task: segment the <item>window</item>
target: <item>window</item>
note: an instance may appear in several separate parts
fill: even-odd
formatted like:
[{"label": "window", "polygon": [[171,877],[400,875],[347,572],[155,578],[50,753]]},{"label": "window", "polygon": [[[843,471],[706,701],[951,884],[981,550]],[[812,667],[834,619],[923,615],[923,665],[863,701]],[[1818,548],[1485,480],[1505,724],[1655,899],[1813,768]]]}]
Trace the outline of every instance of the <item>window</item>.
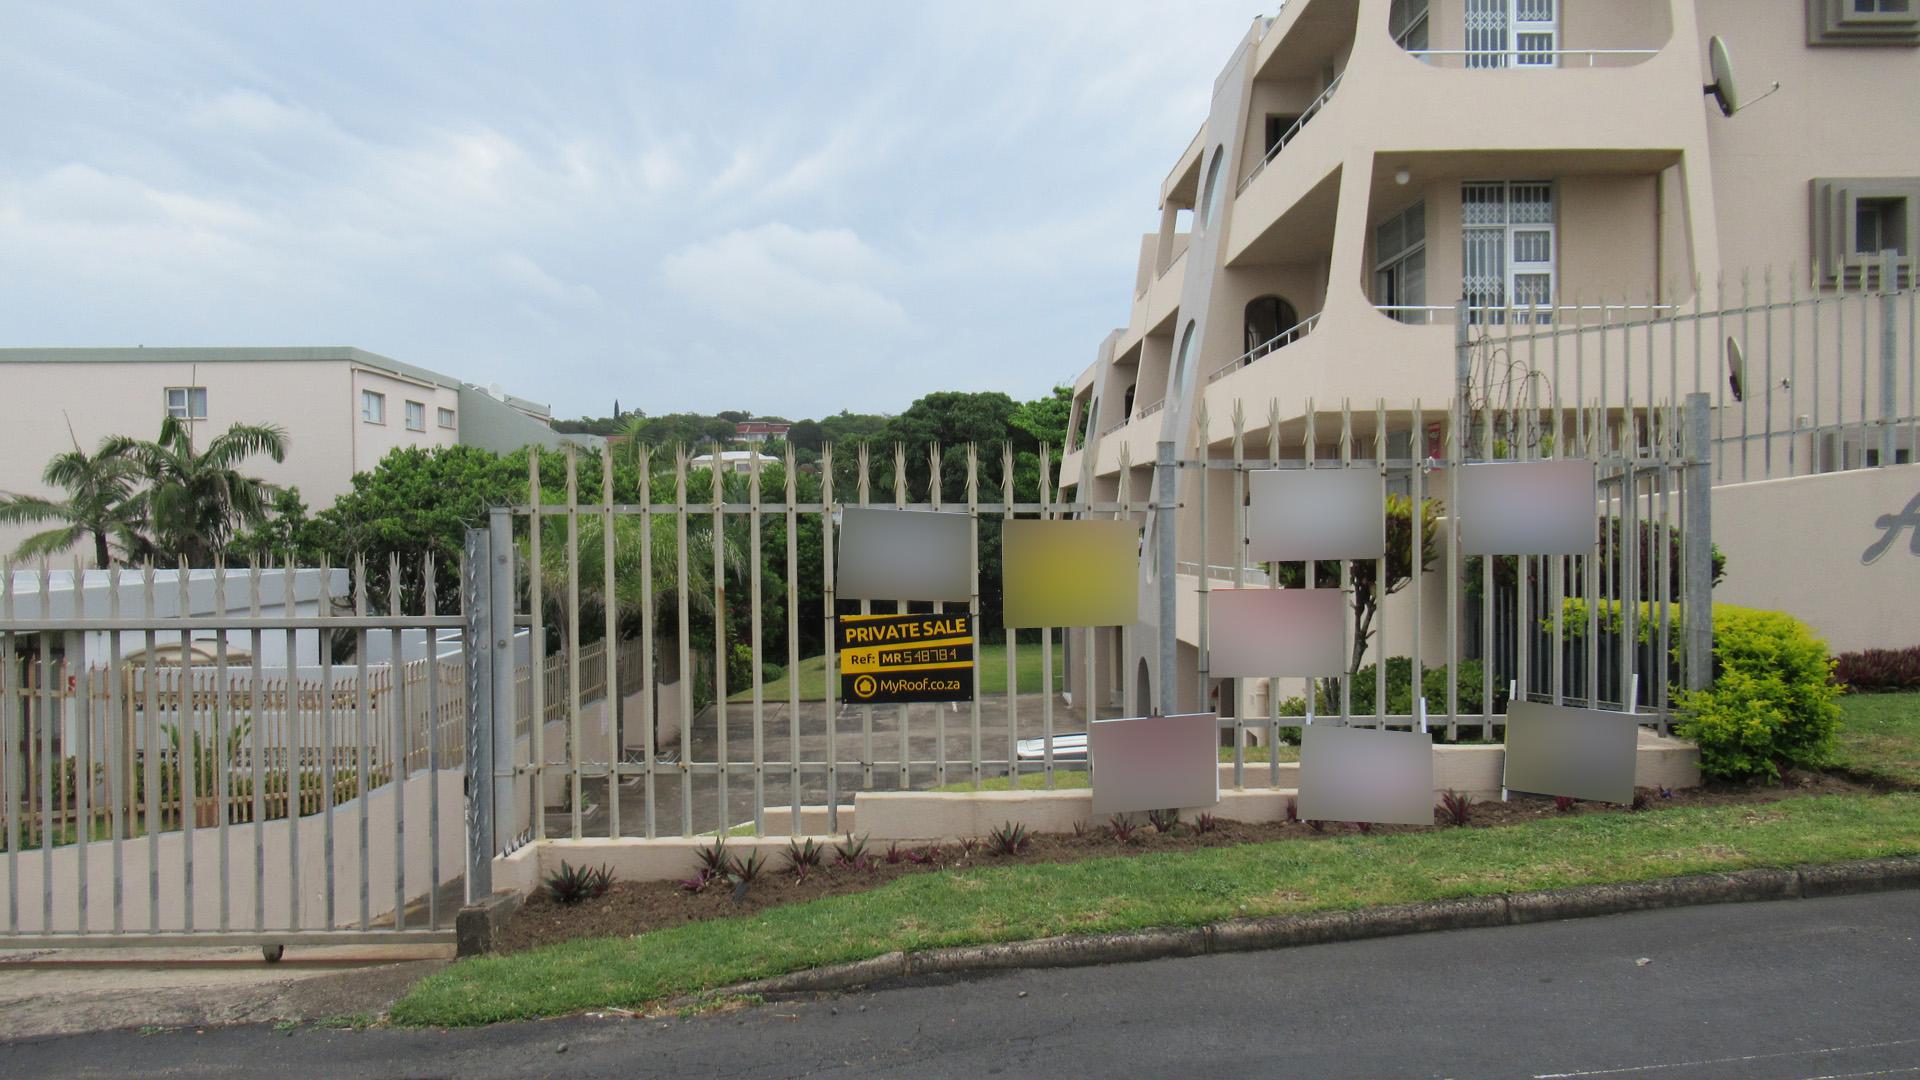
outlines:
[{"label": "window", "polygon": [[1425,246],[1424,203],[1415,203],[1375,227],[1374,301],[1392,318],[1407,323],[1425,323],[1428,312],[1420,310],[1425,304]]},{"label": "window", "polygon": [[1908,254],[1905,222],[1906,206],[1905,198],[1861,198],[1855,202],[1855,233],[1854,250],[1856,254],[1875,255],[1890,249],[1901,255]]},{"label": "window", "polygon": [[1513,317],[1520,323],[1550,323],[1555,289],[1555,238],[1552,184],[1544,181],[1482,181],[1463,184],[1462,290],[1472,309],[1471,322],[1503,322],[1507,312],[1519,309]]},{"label": "window", "polygon": [[1248,303],[1244,311],[1244,352],[1251,354],[1271,342],[1277,347],[1285,342],[1275,341],[1283,334],[1296,328],[1300,321],[1296,309],[1280,296],[1269,295],[1256,298]]},{"label": "window", "polygon": [[455,410],[448,408],[442,407],[438,409],[438,427],[446,429],[451,429],[455,427]]},{"label": "window", "polygon": [[1392,0],[1389,18],[1389,30],[1393,40],[1405,50],[1419,52],[1429,48],[1428,16],[1428,0]]},{"label": "window", "polygon": [[1808,0],[1808,45],[1882,45],[1905,46],[1920,45],[1920,5],[1913,0]]},{"label": "window", "polygon": [[1466,66],[1470,68],[1490,68],[1555,66],[1557,62],[1557,23],[1556,0],[1465,0],[1465,20]]},{"label": "window", "polygon": [[424,431],[425,425],[425,405],[420,402],[409,400],[405,402],[405,425],[408,430],[417,431]]},{"label": "window", "polygon": [[1876,283],[1882,251],[1891,250],[1896,253],[1896,272],[1903,285],[1912,283],[1915,253],[1920,250],[1920,231],[1916,230],[1916,208],[1920,208],[1920,178],[1816,178],[1811,182],[1813,256],[1825,283],[1855,285]]},{"label": "window", "polygon": [[369,390],[362,390],[362,417],[364,422],[376,424],[384,424],[384,412],[385,398],[383,394]]},{"label": "window", "polygon": [[167,415],[176,419],[201,420],[207,418],[207,392],[205,387],[170,387],[165,389],[165,407]]}]

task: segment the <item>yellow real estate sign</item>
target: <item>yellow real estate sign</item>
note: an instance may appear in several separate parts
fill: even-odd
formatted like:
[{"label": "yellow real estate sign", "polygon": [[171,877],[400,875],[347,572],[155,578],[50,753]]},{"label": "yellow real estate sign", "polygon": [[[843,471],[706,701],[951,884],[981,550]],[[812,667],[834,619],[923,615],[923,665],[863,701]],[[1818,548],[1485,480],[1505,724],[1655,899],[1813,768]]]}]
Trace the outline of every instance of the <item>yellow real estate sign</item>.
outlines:
[{"label": "yellow real estate sign", "polygon": [[900,615],[869,615],[841,616],[836,619],[841,699],[848,704],[874,704],[969,701],[974,695],[974,640],[971,616],[965,612]]}]

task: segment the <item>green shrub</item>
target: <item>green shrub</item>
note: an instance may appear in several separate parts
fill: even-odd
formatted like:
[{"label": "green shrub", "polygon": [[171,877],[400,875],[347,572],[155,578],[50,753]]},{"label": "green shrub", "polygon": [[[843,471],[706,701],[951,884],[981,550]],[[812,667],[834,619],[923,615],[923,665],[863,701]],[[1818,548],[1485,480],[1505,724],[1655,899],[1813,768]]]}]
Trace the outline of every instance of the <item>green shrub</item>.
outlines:
[{"label": "green shrub", "polygon": [[[1412,660],[1405,655],[1386,659],[1386,715],[1411,716],[1414,706],[1411,680]],[[1462,660],[1458,666],[1457,702],[1461,713],[1476,714],[1482,711],[1483,669],[1480,660]],[[1350,705],[1353,715],[1374,715],[1378,667],[1370,664],[1359,669],[1353,678]],[[1446,711],[1448,674],[1446,664],[1424,667],[1421,694],[1426,697],[1430,714],[1442,714]],[[1322,715],[1337,715],[1340,710],[1338,684],[1330,681],[1321,683],[1317,698],[1317,712]]]},{"label": "green shrub", "polygon": [[1724,779],[1778,778],[1781,768],[1814,765],[1824,760],[1833,743],[1839,716],[1838,695],[1825,643],[1801,622],[1787,613],[1714,605],[1715,679],[1710,689],[1677,695],[1678,734],[1699,744],[1705,774]]}]

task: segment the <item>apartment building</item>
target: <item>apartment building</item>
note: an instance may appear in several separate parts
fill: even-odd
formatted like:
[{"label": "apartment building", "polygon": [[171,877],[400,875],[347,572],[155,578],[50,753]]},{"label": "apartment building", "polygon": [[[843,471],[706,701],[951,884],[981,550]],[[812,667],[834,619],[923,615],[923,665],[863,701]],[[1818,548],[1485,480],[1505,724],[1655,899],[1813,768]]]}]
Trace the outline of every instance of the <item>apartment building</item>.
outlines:
[{"label": "apartment building", "polygon": [[[121,434],[151,439],[165,416],[178,417],[211,436],[236,423],[273,423],[287,430],[289,451],[283,464],[256,457],[248,468],[274,485],[297,486],[310,508],[322,509],[351,487],[351,479],[397,448],[469,445],[506,453],[529,444],[557,447],[568,441],[596,443],[593,436],[563,436],[551,430],[549,410],[532,402],[356,348],[344,347],[198,348],[0,348],[0,408],[5,412],[7,447],[0,459],[0,492],[57,495],[41,483],[40,474],[49,458],[76,445],[91,451],[105,436]],[[0,527],[0,553],[11,551],[34,527]]]},{"label": "apartment building", "polygon": [[[1434,456],[1438,427],[1456,393],[1456,344],[1504,324],[1569,326],[1760,303],[1761,295],[1815,298],[1885,286],[1911,289],[1920,223],[1920,115],[1902,104],[1920,95],[1920,4],[1901,0],[1289,0],[1274,16],[1257,18],[1216,77],[1208,116],[1160,185],[1157,229],[1142,236],[1127,323],[1101,340],[1095,361],[1077,379],[1061,486],[1067,497],[1101,503],[1156,498],[1152,465],[1163,442],[1181,456],[1227,454],[1235,409],[1243,410],[1248,455],[1266,457],[1269,429],[1282,436],[1274,457],[1301,457],[1309,429],[1322,456],[1336,455],[1342,401],[1354,403],[1351,439],[1370,449],[1381,417],[1389,458]],[[1717,340],[1738,332],[1710,323],[1702,350],[1686,361],[1660,335],[1666,364],[1652,393],[1561,372],[1557,401],[1601,405],[1612,424],[1644,425],[1649,397],[1672,403],[1691,390],[1715,391],[1720,420],[1798,429],[1798,458],[1875,461],[1855,437],[1786,397],[1841,326],[1826,341],[1783,361],[1759,405],[1729,398]],[[1233,560],[1229,478],[1214,473],[1212,483],[1212,539],[1201,552],[1194,500],[1181,491],[1180,566],[1195,573]],[[1890,460],[1914,460],[1910,417]],[[1733,79],[1717,79],[1715,52],[1730,60]],[[1195,627],[1182,619],[1182,650],[1194,649]],[[1728,348],[1760,348],[1759,330]],[[1801,319],[1783,340],[1816,333]],[[1875,276],[1891,258],[1895,279]]]}]

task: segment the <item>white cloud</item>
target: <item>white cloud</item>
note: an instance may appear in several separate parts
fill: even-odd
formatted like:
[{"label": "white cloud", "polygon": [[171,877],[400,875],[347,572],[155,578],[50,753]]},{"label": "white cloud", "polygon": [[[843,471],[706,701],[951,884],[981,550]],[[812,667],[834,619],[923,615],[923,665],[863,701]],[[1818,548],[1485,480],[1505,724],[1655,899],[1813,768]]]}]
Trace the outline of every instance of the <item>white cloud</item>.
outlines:
[{"label": "white cloud", "polygon": [[890,262],[848,229],[803,230],[776,221],[753,229],[736,230],[688,245],[666,256],[660,263],[660,278],[667,288],[704,309],[714,319],[767,336],[782,337],[799,330],[835,326],[871,332],[898,332],[910,325],[905,309],[880,289],[879,282],[890,270]]}]

